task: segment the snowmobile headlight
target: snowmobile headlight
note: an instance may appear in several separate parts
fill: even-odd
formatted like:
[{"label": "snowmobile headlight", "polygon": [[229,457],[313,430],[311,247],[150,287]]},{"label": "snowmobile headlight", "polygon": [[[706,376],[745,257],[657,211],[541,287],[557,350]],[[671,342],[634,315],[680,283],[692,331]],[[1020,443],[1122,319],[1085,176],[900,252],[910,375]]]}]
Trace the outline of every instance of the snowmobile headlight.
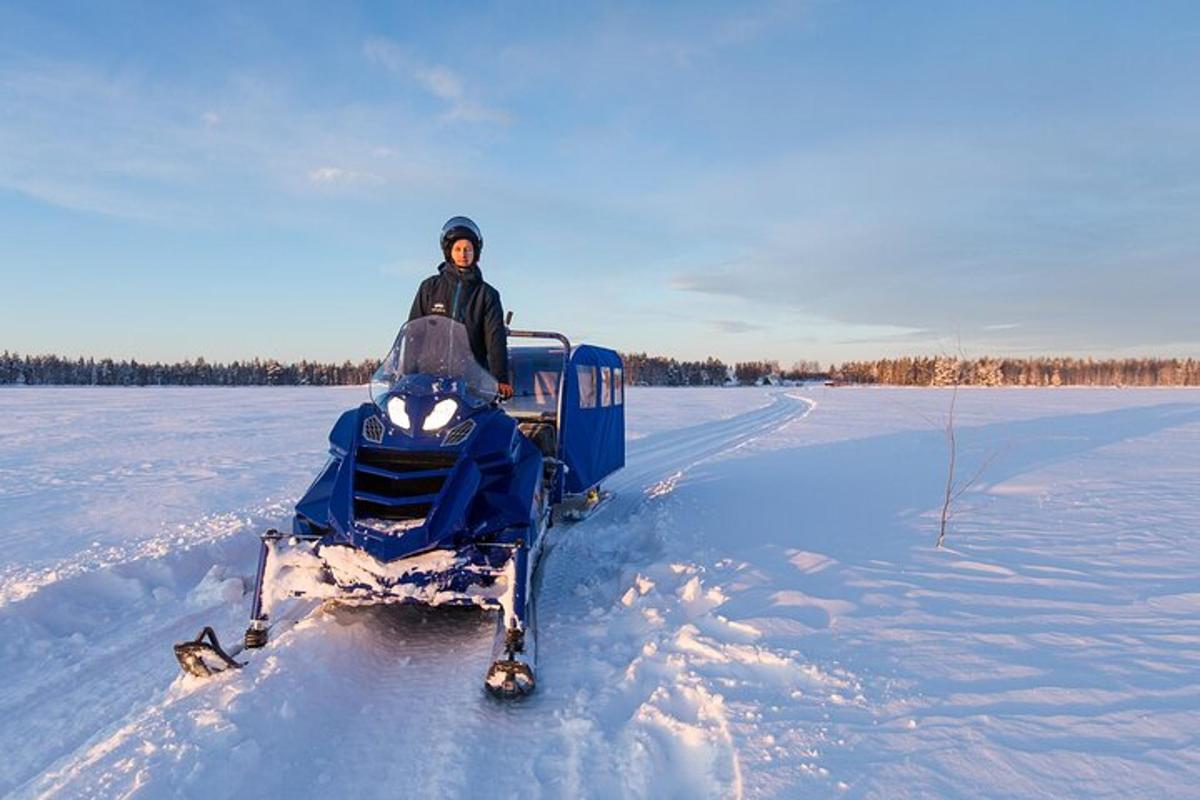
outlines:
[{"label": "snowmobile headlight", "polygon": [[407,430],[411,428],[411,424],[410,419],[407,413],[406,406],[404,399],[399,397],[390,397],[387,403],[387,413],[392,423],[402,428]]},{"label": "snowmobile headlight", "polygon": [[438,402],[424,420],[422,427],[423,431],[435,431],[442,428],[453,419],[458,409],[458,403],[449,397]]}]

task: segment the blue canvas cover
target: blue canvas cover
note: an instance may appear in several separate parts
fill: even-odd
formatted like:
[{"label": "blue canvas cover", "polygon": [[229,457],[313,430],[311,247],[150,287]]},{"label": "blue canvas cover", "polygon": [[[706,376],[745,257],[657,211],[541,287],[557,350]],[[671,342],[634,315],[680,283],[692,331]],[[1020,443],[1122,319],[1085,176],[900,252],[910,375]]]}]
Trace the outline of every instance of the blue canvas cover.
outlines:
[{"label": "blue canvas cover", "polygon": [[573,349],[563,381],[562,416],[559,427],[560,452],[569,469],[566,478],[566,492],[581,493],[600,483],[603,479],[624,466],[625,452],[623,363],[616,351],[589,345],[580,345]]}]

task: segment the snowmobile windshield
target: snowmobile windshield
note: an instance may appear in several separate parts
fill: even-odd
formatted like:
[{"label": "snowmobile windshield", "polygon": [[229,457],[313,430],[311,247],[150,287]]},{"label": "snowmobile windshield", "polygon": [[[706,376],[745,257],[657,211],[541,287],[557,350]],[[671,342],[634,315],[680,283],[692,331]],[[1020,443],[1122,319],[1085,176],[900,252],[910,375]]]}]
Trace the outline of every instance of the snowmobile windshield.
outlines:
[{"label": "snowmobile windshield", "polygon": [[443,316],[431,315],[409,321],[400,330],[392,348],[372,377],[371,390],[373,400],[383,408],[388,396],[395,393],[422,394],[456,392],[468,399],[488,402],[495,397],[498,389],[497,381],[475,358],[470,347],[467,330],[462,323]]}]

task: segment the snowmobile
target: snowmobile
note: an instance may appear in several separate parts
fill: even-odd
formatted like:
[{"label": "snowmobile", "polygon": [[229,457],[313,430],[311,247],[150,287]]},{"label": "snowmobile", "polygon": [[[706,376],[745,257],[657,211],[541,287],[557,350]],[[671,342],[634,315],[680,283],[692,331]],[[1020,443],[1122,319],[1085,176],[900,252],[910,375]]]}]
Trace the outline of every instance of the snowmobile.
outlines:
[{"label": "snowmobile", "polygon": [[195,639],[174,646],[181,668],[192,675],[206,676],[243,665],[238,655],[266,645],[279,608],[294,598],[355,605],[385,603],[472,606],[499,612],[491,665],[483,685],[498,697],[522,696],[534,690],[536,662],[536,574],[550,528],[557,521],[586,517],[608,497],[599,484],[624,464],[624,398],[622,361],[616,351],[588,345],[575,346],[562,333],[508,330],[509,339],[544,340],[552,344],[509,346],[514,398],[501,406],[496,380],[474,359],[463,324],[443,316],[426,316],[406,323],[370,383],[371,401],[342,414],[331,431],[329,460],[296,505],[290,536],[273,529],[262,534],[249,623],[240,646],[224,650],[209,626]]}]

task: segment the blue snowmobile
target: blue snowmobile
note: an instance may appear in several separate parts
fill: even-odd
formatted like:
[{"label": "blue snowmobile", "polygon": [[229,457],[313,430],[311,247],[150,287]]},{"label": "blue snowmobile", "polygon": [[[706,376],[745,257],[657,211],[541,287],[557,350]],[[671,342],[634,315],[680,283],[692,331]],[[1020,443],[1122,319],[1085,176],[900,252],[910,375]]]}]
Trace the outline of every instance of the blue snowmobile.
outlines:
[{"label": "blue snowmobile", "polygon": [[370,383],[371,401],[342,414],[330,432],[330,459],[296,506],[290,536],[271,529],[262,535],[249,625],[241,645],[224,651],[210,627],[195,639],[175,645],[176,656],[185,672],[202,677],[239,665],[240,652],[266,646],[276,607],[295,597],[345,604],[403,603],[472,606],[500,612],[486,687],[497,696],[523,696],[534,689],[536,660],[535,575],[549,528],[558,520],[585,517],[607,498],[599,483],[624,465],[624,386],[622,361],[615,351],[587,345],[574,347],[559,333],[508,330],[509,339],[547,340],[553,344],[509,347],[514,397],[502,408],[495,379],[474,359],[464,325],[447,317],[429,316],[406,323]]}]

